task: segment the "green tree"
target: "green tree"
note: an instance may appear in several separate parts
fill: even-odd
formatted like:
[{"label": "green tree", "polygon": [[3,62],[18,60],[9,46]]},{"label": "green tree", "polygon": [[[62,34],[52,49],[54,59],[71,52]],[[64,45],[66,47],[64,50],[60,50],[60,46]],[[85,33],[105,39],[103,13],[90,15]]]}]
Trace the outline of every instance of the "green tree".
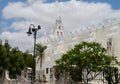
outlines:
[{"label": "green tree", "polygon": [[23,53],[17,48],[13,48],[9,54],[10,58],[10,64],[9,73],[11,78],[15,78],[17,74],[18,75],[21,75],[21,71],[25,68],[25,61],[23,55]]},{"label": "green tree", "polygon": [[30,55],[29,52],[24,52],[23,55],[25,61],[26,67],[30,67],[33,68],[34,64],[34,59],[31,53]]},{"label": "green tree", "polygon": [[11,47],[8,40],[5,40],[4,47],[5,47],[7,52],[9,52],[11,48]]},{"label": "green tree", "polygon": [[22,51],[20,51],[18,47],[12,48],[9,44],[8,39],[7,41],[6,39],[4,44],[2,44],[2,40],[0,40],[0,75],[2,75],[2,73],[4,70],[8,70],[9,72],[10,77],[12,78],[16,78],[16,75],[20,75],[22,70],[26,67],[32,67],[33,61],[33,56],[32,55],[25,52],[24,54]]},{"label": "green tree", "polygon": [[36,46],[36,53],[38,57],[39,55],[40,63],[40,69],[42,66],[42,61],[44,53],[44,50],[48,47],[41,45],[43,44],[37,43]]},{"label": "green tree", "polygon": [[10,67],[10,61],[8,53],[10,49],[10,46],[7,40],[6,39],[4,44],[3,46],[2,41],[1,39],[0,46],[0,73],[1,75],[4,70],[8,70]]},{"label": "green tree", "polygon": [[5,56],[7,56],[5,47],[2,45],[2,41],[0,44],[0,73],[1,75],[4,70],[5,69],[9,68],[7,66],[9,62],[8,61],[9,59]]},{"label": "green tree", "polygon": [[[82,81],[82,79],[85,83],[89,83],[87,82],[90,81],[94,79],[98,74],[99,76],[99,72],[104,71],[102,70],[110,66],[113,61],[116,60],[114,56],[112,56],[108,55],[106,49],[99,44],[100,43],[90,42],[82,42],[82,43],[75,45],[73,49],[69,50],[66,54],[63,54],[61,59],[56,60],[56,65],[58,69],[58,67],[60,68],[59,72],[66,72],[70,75],[73,80],[78,82],[79,81],[83,82]],[[94,73],[94,76],[89,75],[91,74]],[[84,77],[84,78],[81,77],[85,76]],[[82,72],[87,72],[85,73]]]},{"label": "green tree", "polygon": [[104,77],[108,82],[108,84],[119,84],[120,79],[120,75],[119,72],[118,67],[114,67],[110,66],[112,67],[106,67],[108,68],[104,69]]}]

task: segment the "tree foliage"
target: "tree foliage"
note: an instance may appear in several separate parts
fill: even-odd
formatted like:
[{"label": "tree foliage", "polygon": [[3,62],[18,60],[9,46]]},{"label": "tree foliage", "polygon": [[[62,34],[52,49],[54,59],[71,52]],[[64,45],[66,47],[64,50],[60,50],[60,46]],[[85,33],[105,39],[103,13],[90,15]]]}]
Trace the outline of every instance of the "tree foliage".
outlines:
[{"label": "tree foliage", "polygon": [[41,45],[43,44],[37,43],[36,46],[36,53],[38,57],[39,55],[40,63],[40,67],[42,67],[42,61],[44,53],[44,50],[48,47],[46,46]]},{"label": "tree foliage", "polygon": [[22,70],[26,67],[32,67],[33,61],[33,56],[25,52],[20,51],[18,47],[12,48],[9,44],[8,40],[5,40],[5,41],[4,45],[1,40],[0,45],[0,73],[1,75],[4,70],[8,70],[9,72],[9,74],[11,78],[15,78],[17,76],[15,75],[20,75]]},{"label": "tree foliage", "polygon": [[7,56],[5,47],[2,45],[2,41],[0,44],[0,75],[4,69],[8,69],[8,66],[9,62],[8,61],[10,60],[6,58]]},{"label": "tree foliage", "polygon": [[120,82],[119,83],[120,79],[120,75],[119,72],[118,67],[107,67],[104,71],[104,76],[105,78],[108,82],[108,84],[119,84]]},{"label": "tree foliage", "polygon": [[[61,73],[66,72],[69,74],[74,81],[81,81],[85,78],[87,80],[84,82],[87,82],[95,78],[98,74],[97,72],[98,72],[102,71],[108,67],[110,67],[111,63],[117,59],[113,56],[109,56],[111,55],[107,54],[107,50],[103,47],[102,48],[101,44],[93,42],[82,42],[82,43],[75,45],[74,48],[68,51],[64,54],[62,56],[60,59],[56,60],[56,65],[57,69],[56,70],[55,69],[56,73],[61,72]],[[95,75],[94,76],[90,76],[91,72],[92,74],[94,71]],[[86,71],[86,73],[82,73],[84,72]],[[84,75],[84,78],[83,77]]]}]

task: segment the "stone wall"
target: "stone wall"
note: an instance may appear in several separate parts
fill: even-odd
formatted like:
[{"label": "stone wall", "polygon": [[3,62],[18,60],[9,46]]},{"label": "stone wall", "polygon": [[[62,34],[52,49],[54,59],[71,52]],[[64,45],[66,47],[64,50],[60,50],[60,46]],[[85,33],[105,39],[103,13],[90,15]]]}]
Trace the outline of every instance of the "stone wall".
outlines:
[{"label": "stone wall", "polygon": [[1,74],[0,79],[0,84],[31,84],[31,82],[29,82],[23,78],[21,77],[18,79],[10,79],[9,76],[9,71],[6,70]]}]

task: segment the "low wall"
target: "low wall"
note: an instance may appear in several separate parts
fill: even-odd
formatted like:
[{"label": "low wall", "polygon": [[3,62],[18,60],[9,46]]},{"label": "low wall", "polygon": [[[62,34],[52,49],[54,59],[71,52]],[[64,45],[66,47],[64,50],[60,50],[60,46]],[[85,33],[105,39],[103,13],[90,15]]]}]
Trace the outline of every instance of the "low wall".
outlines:
[{"label": "low wall", "polygon": [[9,76],[9,71],[6,70],[1,74],[0,79],[0,84],[32,84],[29,82],[24,81],[26,80],[19,78],[21,79],[10,79]]}]

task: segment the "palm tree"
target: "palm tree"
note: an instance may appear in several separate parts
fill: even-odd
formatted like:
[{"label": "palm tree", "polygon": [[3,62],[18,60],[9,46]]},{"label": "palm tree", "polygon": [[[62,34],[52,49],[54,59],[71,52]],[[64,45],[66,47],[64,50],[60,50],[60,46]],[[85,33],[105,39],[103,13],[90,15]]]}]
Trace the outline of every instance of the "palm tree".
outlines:
[{"label": "palm tree", "polygon": [[41,45],[43,44],[37,43],[36,46],[36,53],[38,57],[39,55],[38,60],[40,59],[40,70],[42,67],[42,61],[44,53],[44,50],[48,47],[46,46]]}]

